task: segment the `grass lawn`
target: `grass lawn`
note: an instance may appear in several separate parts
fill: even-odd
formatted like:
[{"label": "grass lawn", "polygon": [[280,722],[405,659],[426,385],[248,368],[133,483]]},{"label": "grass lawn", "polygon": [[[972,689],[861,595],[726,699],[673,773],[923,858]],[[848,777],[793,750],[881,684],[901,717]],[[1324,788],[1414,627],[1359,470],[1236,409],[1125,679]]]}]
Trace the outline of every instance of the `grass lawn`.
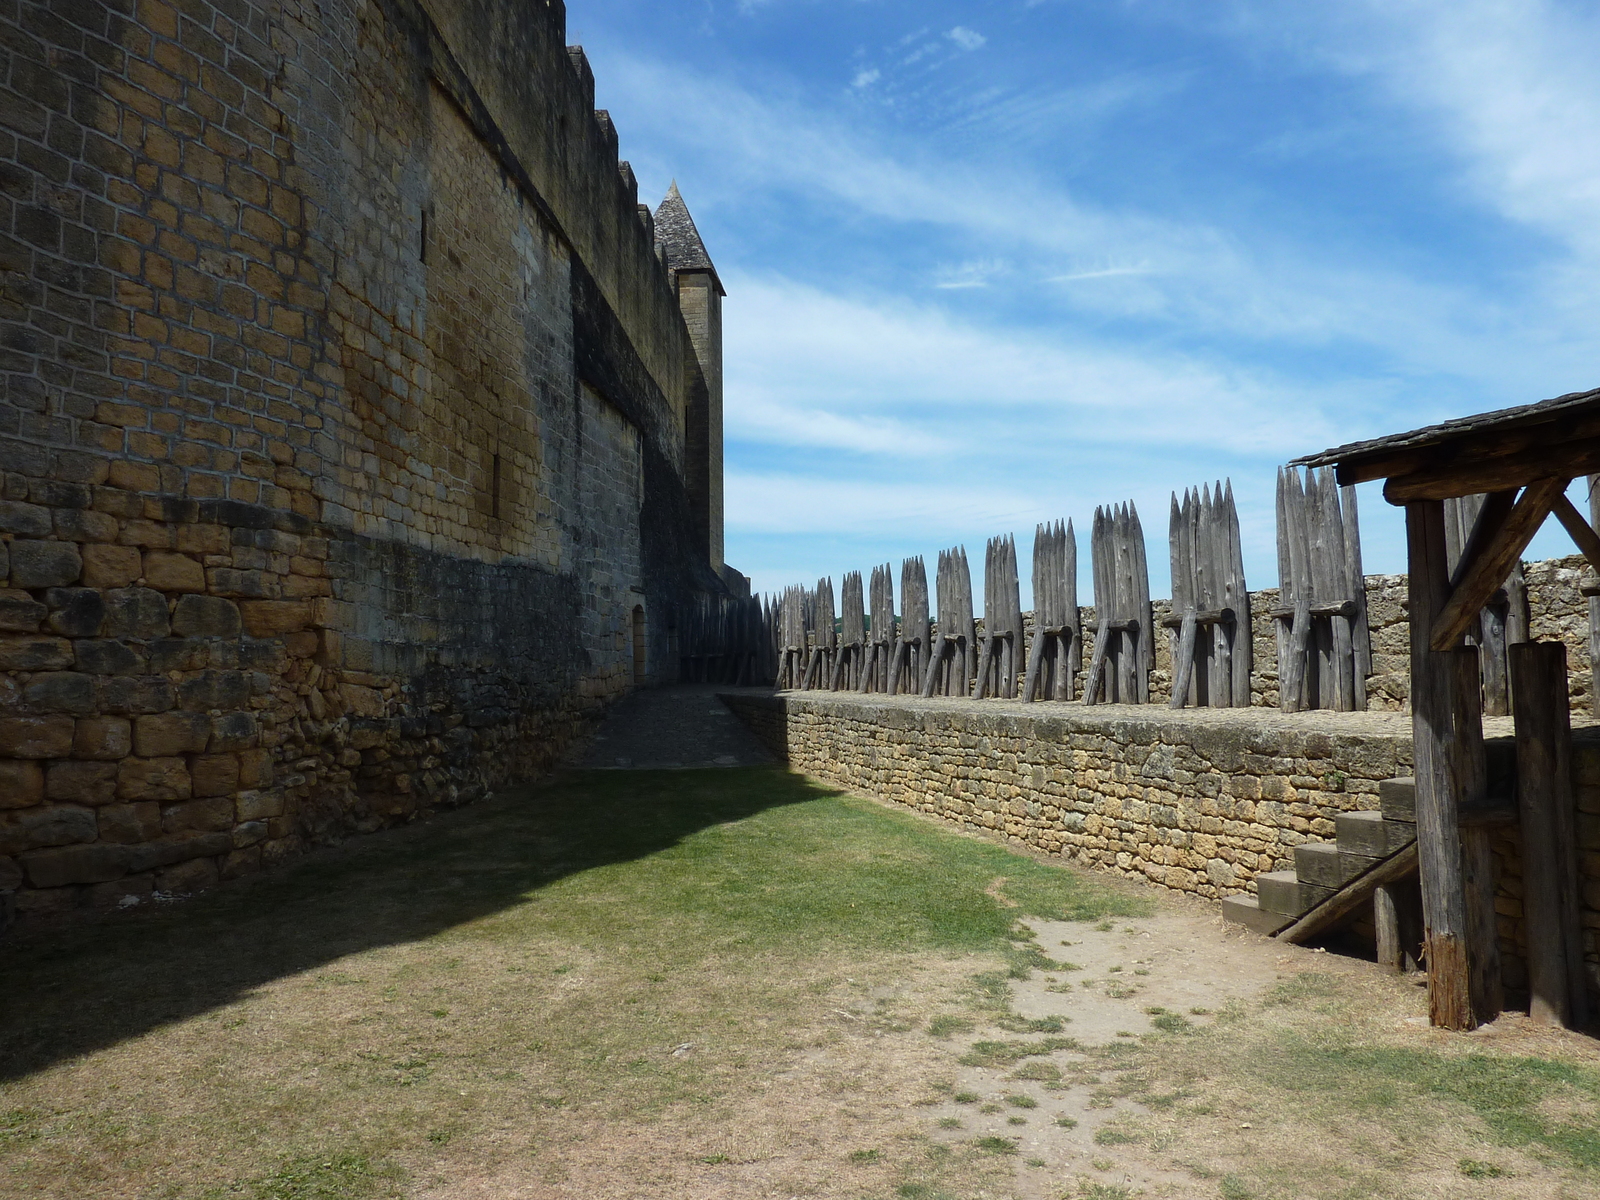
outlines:
[{"label": "grass lawn", "polygon": [[917,1136],[902,1120],[922,1063],[884,1054],[880,1036],[922,1020],[912,980],[955,981],[1001,962],[1018,915],[1082,920],[1144,911],[1128,891],[822,788],[776,768],[680,772],[582,772],[308,859],[292,869],[172,906],[12,943],[0,951],[0,1194],[11,1196],[248,1197],[275,1200],[328,1197],[717,1194],[717,1176],[760,1164],[744,1183],[830,1194],[934,1195],[987,1186],[1009,1168],[978,1148],[961,1154]]}]

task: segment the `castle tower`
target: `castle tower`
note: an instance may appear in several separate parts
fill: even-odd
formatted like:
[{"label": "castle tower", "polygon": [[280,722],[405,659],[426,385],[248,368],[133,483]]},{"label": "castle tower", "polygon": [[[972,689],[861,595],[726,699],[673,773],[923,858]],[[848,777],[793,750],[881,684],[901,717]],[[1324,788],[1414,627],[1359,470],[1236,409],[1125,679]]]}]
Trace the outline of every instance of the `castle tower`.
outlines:
[{"label": "castle tower", "polygon": [[705,523],[707,552],[713,569],[724,573],[722,298],[726,293],[675,181],[654,215],[657,244],[663,249],[676,286],[679,304],[699,361],[706,388],[703,400],[691,400],[687,421],[690,495]]}]

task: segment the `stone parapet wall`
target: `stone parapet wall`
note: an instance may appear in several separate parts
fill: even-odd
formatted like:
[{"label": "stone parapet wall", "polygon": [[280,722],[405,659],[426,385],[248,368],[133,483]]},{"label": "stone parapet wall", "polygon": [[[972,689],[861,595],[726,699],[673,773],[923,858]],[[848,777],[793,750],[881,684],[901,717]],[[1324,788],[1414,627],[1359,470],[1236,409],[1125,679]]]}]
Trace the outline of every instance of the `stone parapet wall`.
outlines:
[{"label": "stone parapet wall", "polygon": [[[1151,707],[866,698],[787,692],[774,697],[727,695],[724,700],[780,758],[802,773],[973,829],[981,829],[1083,865],[1209,898],[1253,891],[1256,874],[1292,868],[1295,845],[1334,839],[1337,813],[1378,808],[1378,782],[1411,773],[1410,719],[1398,713],[1282,713],[1257,710],[1169,710]],[[1580,729],[1574,757],[1580,809],[1586,955],[1594,972],[1600,967],[1600,729]],[[1512,825],[1494,833],[1503,962],[1508,987],[1524,987],[1520,838]],[[1505,760],[1511,719],[1492,718],[1485,722],[1495,759]]]},{"label": "stone parapet wall", "polygon": [[[1587,712],[1592,706],[1591,657],[1589,643],[1588,598],[1580,591],[1585,578],[1594,574],[1579,555],[1524,564],[1532,638],[1562,641],[1568,649],[1569,695],[1575,712]],[[1403,711],[1409,696],[1409,630],[1406,575],[1386,574],[1365,577],[1373,666],[1367,682],[1370,709],[1378,711]],[[1279,589],[1269,588],[1250,592],[1252,653],[1252,707],[1276,708],[1279,704],[1276,621],[1269,615],[1278,604]],[[1150,688],[1152,701],[1166,701],[1171,695],[1174,636],[1160,623],[1172,613],[1171,600],[1162,598],[1151,601],[1156,632]],[[1085,628],[1095,620],[1093,606],[1079,609]],[[1032,612],[1024,614],[1025,626],[1031,637]]]}]

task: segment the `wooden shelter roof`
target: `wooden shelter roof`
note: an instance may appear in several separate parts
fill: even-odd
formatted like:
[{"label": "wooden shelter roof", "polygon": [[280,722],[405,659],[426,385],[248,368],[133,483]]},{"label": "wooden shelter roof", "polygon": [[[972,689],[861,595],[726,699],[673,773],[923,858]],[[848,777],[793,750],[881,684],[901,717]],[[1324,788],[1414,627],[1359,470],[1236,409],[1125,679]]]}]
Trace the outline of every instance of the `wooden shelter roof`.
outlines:
[{"label": "wooden shelter roof", "polygon": [[1390,436],[1336,447],[1295,460],[1298,465],[1336,467],[1338,483],[1343,485],[1385,478],[1385,498],[1397,504],[1504,490],[1559,475],[1571,478],[1600,471],[1600,388],[1530,404],[1462,418]]}]

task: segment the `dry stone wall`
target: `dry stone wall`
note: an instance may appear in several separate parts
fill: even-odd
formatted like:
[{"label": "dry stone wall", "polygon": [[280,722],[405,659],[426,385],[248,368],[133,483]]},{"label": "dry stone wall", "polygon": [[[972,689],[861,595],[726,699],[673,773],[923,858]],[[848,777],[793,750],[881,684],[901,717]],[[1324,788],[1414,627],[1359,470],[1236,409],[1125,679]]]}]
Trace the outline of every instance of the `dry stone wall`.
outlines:
[{"label": "dry stone wall", "polygon": [[[1531,636],[1540,640],[1560,640],[1568,648],[1569,694],[1574,711],[1588,713],[1593,705],[1588,606],[1582,587],[1594,579],[1594,572],[1580,555],[1523,564],[1527,583]],[[1405,574],[1367,575],[1366,586],[1373,669],[1368,678],[1369,709],[1379,711],[1403,711],[1407,705],[1409,686],[1409,625]],[[1278,708],[1277,640],[1274,619],[1269,615],[1278,603],[1278,589],[1270,588],[1251,592],[1253,668],[1252,677],[1252,706]],[[1165,702],[1171,695],[1173,640],[1161,622],[1172,613],[1170,599],[1156,599],[1151,603],[1157,632],[1150,693],[1153,702]],[[1092,605],[1080,611],[1086,628],[1095,620]],[[1032,613],[1027,613],[1024,618],[1031,637]]]},{"label": "dry stone wall", "polygon": [[[723,700],[793,769],[846,788],[898,803],[965,828],[986,830],[1069,861],[1207,898],[1252,891],[1257,874],[1292,868],[1295,845],[1334,839],[1338,812],[1377,809],[1379,781],[1411,773],[1410,719],[1398,713],[1280,713],[1258,710],[1169,710],[1141,707],[865,698],[787,692],[774,697],[727,695]],[[1600,988],[1600,727],[1580,728],[1573,763],[1579,806],[1586,959]],[[1494,835],[1503,970],[1509,988],[1525,987],[1520,838],[1514,826],[1501,826]],[[1492,779],[1508,773],[1510,718],[1489,719]]]},{"label": "dry stone wall", "polygon": [[645,612],[646,671],[671,677],[674,615],[722,585],[708,563],[701,497],[690,493],[685,428],[705,414],[706,386],[685,322],[581,54],[568,54],[562,3],[494,0],[192,0],[73,6],[24,0],[0,12],[8,52],[0,64],[0,273],[0,925],[8,915],[137,902],[152,891],[183,892],[278,862],[310,845],[413,817],[547,767],[634,678],[634,609]]}]

